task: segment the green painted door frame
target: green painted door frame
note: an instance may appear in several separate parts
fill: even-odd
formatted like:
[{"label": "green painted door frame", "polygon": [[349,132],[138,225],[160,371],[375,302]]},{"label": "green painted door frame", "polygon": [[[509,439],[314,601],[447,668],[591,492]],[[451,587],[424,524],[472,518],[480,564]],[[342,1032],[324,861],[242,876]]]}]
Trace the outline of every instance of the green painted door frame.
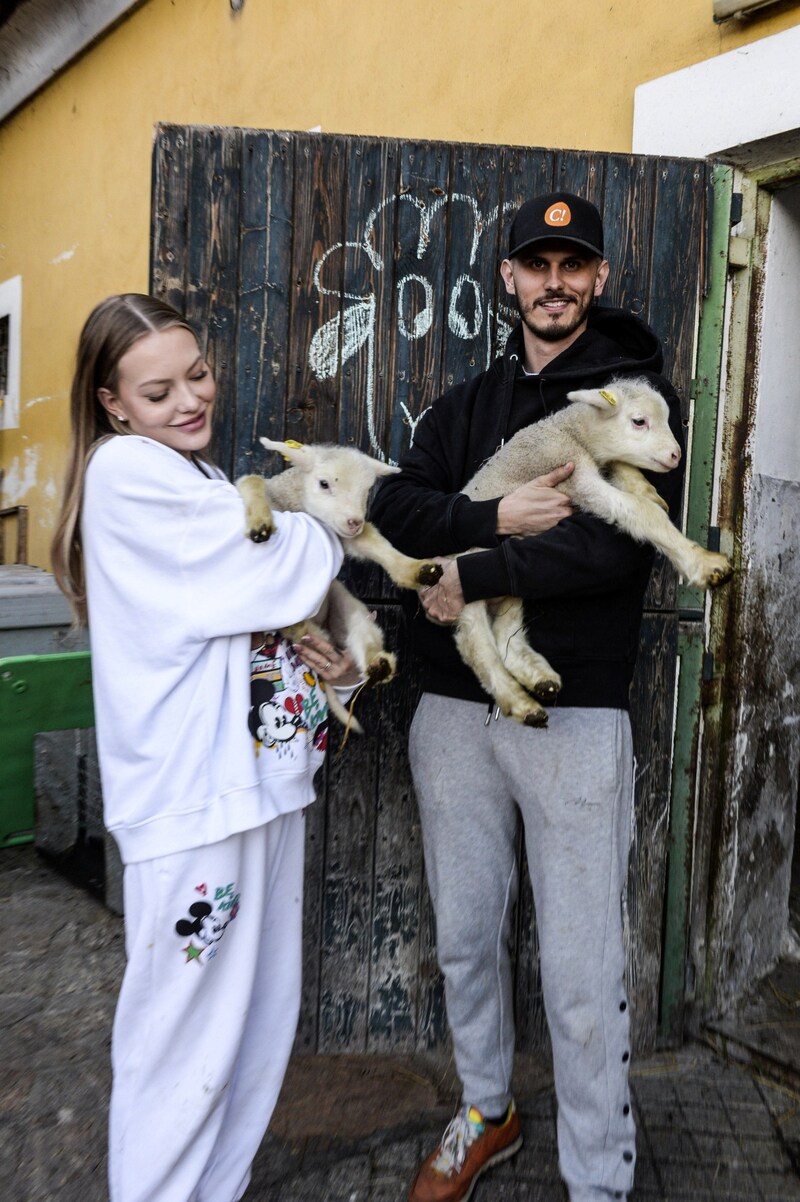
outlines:
[{"label": "green painted door frame", "polygon": [[[660,1010],[659,1037],[664,1043],[681,1043],[685,1005],[696,780],[698,771],[703,690],[711,685],[714,673],[706,652],[705,595],[701,590],[681,585],[678,596],[679,616],[679,667],[675,719]],[[693,417],[685,532],[703,546],[716,542],[710,523],[721,380],[733,178],[733,168],[717,163],[712,167],[706,281],[700,309],[695,377],[693,384]]]}]

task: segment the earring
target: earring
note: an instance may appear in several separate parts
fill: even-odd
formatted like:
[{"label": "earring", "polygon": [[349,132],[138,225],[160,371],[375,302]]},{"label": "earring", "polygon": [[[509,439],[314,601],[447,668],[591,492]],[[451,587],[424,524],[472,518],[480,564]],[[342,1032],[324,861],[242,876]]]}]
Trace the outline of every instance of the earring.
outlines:
[{"label": "earring", "polygon": [[115,415],[120,422],[125,422],[129,419],[123,415]]}]

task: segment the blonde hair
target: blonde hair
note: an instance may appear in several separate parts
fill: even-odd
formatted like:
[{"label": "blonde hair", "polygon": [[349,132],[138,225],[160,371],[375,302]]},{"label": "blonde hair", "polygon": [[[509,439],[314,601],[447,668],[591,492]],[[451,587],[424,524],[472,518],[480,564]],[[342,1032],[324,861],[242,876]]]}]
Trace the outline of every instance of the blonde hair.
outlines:
[{"label": "blonde hair", "polygon": [[109,297],[94,308],[81,331],[71,391],[71,440],[62,505],[51,548],[53,570],[56,581],[70,603],[74,626],[86,625],[87,609],[84,565],[80,531],[80,522],[86,467],[95,449],[110,436],[129,434],[128,428],[104,408],[98,397],[99,388],[117,391],[119,362],[135,342],[146,335],[176,327],[186,328],[196,339],[196,334],[178,312],[161,300],[142,294],[122,294]]}]

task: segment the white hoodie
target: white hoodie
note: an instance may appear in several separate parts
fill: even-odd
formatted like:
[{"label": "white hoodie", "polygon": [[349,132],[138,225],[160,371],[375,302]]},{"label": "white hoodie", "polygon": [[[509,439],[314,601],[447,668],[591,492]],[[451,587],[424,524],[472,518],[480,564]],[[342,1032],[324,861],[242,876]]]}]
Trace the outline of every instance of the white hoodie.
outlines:
[{"label": "white hoodie", "polygon": [[282,789],[261,790],[254,745],[248,726],[250,698],[250,632],[282,628],[317,611],[343,557],[340,542],[329,530],[304,514],[275,514],[277,531],[267,543],[257,545],[245,537],[243,504],[235,488],[222,476],[206,477],[190,460],[163,444],[137,435],[114,436],[97,449],[87,467],[82,518],[97,738],[106,825],[118,841],[123,862],[136,862],[211,843],[259,825],[310,800],[308,772],[295,764]]}]

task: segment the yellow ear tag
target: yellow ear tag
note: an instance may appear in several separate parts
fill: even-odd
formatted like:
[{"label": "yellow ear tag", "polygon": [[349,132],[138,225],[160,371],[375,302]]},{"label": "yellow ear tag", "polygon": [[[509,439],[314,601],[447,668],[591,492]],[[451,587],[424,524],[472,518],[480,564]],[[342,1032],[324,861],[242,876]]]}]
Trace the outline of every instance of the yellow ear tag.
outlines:
[{"label": "yellow ear tag", "polygon": [[[303,444],[295,440],[289,439],[284,440],[285,445],[293,449],[302,449]],[[291,462],[290,458],[284,454],[283,457],[286,462]]]},{"label": "yellow ear tag", "polygon": [[618,404],[617,400],[612,393],[606,390],[600,390],[600,394],[610,405],[615,406]]}]

